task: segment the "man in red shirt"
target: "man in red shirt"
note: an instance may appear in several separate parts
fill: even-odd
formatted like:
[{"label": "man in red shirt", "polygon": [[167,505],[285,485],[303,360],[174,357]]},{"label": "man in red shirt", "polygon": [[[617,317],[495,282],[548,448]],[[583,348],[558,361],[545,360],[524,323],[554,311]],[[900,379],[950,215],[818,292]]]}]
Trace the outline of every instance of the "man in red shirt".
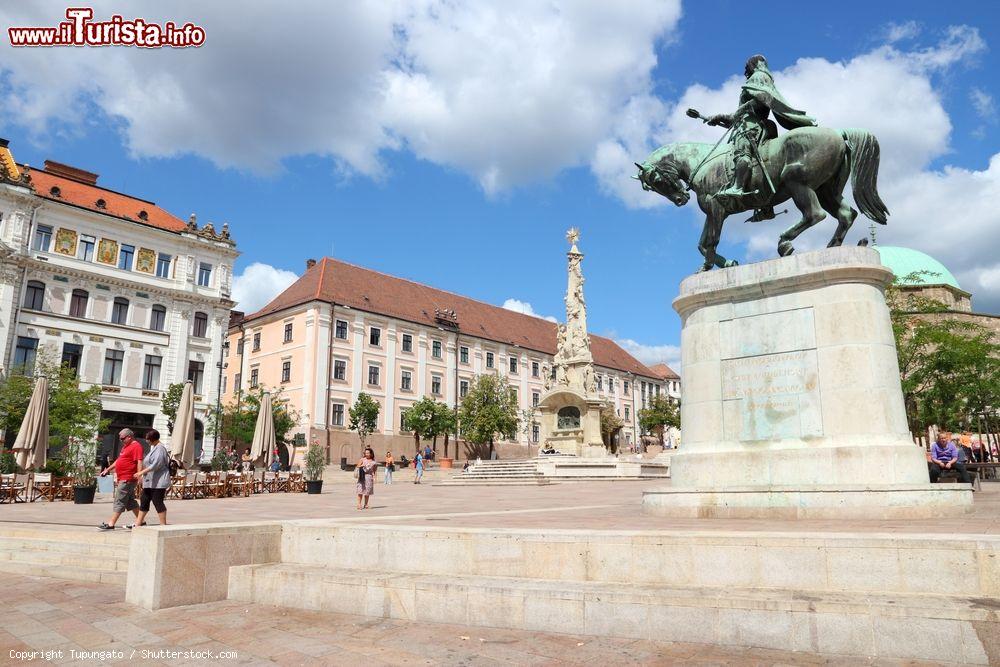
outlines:
[{"label": "man in red shirt", "polygon": [[126,511],[132,511],[138,518],[139,506],[135,496],[136,482],[135,475],[144,456],[142,444],[134,438],[134,432],[126,428],[119,431],[119,438],[122,444],[122,448],[116,460],[99,474],[104,477],[114,466],[116,479],[115,495],[113,506],[113,513],[109,522],[104,522],[98,527],[102,530],[113,530],[121,514]]}]

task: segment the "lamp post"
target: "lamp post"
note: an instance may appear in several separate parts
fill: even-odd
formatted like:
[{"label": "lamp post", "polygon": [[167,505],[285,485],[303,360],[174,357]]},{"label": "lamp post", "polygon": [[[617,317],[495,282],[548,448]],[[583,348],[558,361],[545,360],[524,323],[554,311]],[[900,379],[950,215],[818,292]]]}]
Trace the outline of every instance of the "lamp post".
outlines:
[{"label": "lamp post", "polygon": [[224,341],[221,347],[221,354],[220,359],[217,363],[218,374],[217,383],[217,392],[215,414],[216,412],[216,419],[213,437],[213,454],[218,451],[219,431],[221,427],[221,398],[223,370],[226,365],[223,361],[230,346],[229,341]]}]

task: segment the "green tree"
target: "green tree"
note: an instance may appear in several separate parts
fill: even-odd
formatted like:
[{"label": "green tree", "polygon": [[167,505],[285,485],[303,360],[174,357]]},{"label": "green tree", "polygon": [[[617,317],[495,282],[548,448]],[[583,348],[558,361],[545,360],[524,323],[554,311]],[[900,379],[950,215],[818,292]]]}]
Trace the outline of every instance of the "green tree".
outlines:
[{"label": "green tree", "polygon": [[448,459],[450,434],[454,431],[457,425],[457,417],[455,409],[450,407],[445,404],[437,401],[435,407],[434,432],[432,446],[436,453],[436,439],[438,435],[444,435],[444,457]]},{"label": "green tree", "polygon": [[[223,407],[220,412],[212,411],[207,417],[206,429],[209,433],[218,434],[221,439],[233,442],[238,449],[248,447],[252,442],[264,392],[264,386],[259,386],[242,393],[239,401],[233,401]],[[282,396],[282,389],[271,394],[273,416],[276,440],[280,444],[289,443],[289,434],[299,423],[299,413],[290,406],[288,399]]]},{"label": "green tree", "polygon": [[7,447],[12,446],[14,435],[19,429],[30,400],[33,384],[32,378],[19,374],[11,373],[0,378],[0,434],[6,433],[8,436]]},{"label": "green tree", "polygon": [[902,284],[924,283],[923,277],[935,274],[927,272],[916,272],[893,282],[886,290],[886,300],[889,307],[908,422],[911,432],[923,434],[929,426],[955,427],[970,426],[974,415],[985,414],[1000,403],[1000,346],[994,342],[991,332],[981,325],[954,317],[943,303],[902,288]]},{"label": "green tree", "polygon": [[357,432],[363,448],[365,447],[366,438],[377,429],[380,406],[378,402],[365,392],[360,392],[354,404],[349,410],[349,429]]},{"label": "green tree", "polygon": [[648,402],[647,407],[640,409],[638,413],[639,424],[644,431],[656,434],[663,445],[664,432],[666,428],[680,428],[680,416],[679,407],[665,395],[655,395]]},{"label": "green tree", "polygon": [[459,420],[464,434],[472,443],[489,445],[489,455],[493,455],[495,440],[499,438],[513,439],[518,431],[519,423],[517,402],[505,377],[498,375],[478,375],[473,381],[468,393],[462,400],[459,412]]},{"label": "green tree", "polygon": [[445,457],[448,457],[448,438],[455,425],[454,411],[445,404],[428,397],[423,397],[407,409],[404,414],[404,426],[414,434],[416,451],[420,451],[420,439],[432,439],[432,448],[436,453],[436,440],[439,435],[445,435]]},{"label": "green tree", "polygon": [[168,434],[172,435],[174,424],[179,406],[184,387],[184,383],[174,383],[169,385],[167,389],[163,394],[161,400],[161,413],[167,417]]}]

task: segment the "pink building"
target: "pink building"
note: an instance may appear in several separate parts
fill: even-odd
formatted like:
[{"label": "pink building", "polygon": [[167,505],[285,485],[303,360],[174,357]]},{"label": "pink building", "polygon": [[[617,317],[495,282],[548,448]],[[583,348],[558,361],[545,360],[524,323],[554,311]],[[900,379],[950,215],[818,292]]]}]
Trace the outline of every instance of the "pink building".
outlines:
[{"label": "pink building", "polygon": [[[521,409],[530,412],[544,391],[544,380],[556,349],[556,324],[435,288],[329,258],[317,262],[309,259],[304,275],[260,311],[244,316],[234,315],[229,327],[222,400],[229,402],[251,387],[279,388],[301,416],[298,432],[307,441],[316,441],[328,448],[331,460],[356,457],[361,452],[357,436],[347,429],[349,408],[362,390],[372,396],[381,406],[379,430],[369,441],[380,458],[388,448],[396,453],[412,453],[414,440],[402,427],[402,412],[425,395],[452,406],[461,400],[477,373],[503,373],[516,391]],[[634,358],[610,339],[591,335],[599,395],[613,405],[625,424],[619,440],[625,446],[634,440],[638,427],[636,414],[648,397],[667,391],[666,380]],[[539,428],[530,415],[516,441],[497,446],[503,458],[535,455]],[[476,456],[475,446],[460,442],[458,457]]]}]

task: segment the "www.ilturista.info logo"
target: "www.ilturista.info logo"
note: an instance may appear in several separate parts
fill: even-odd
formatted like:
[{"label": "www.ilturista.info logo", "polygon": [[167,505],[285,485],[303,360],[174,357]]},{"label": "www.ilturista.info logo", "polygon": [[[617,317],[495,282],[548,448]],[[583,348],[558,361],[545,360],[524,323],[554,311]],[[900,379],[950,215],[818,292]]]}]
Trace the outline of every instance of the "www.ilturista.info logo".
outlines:
[{"label": "www.ilturista.info logo", "polygon": [[157,48],[170,47],[175,48],[200,47],[205,41],[205,29],[189,22],[179,26],[171,21],[161,24],[149,22],[141,18],[127,19],[115,14],[108,21],[92,21],[94,9],[85,7],[67,8],[65,15],[68,20],[53,27],[8,27],[8,33],[11,45],[17,47],[94,46],[133,46],[145,48]]}]

